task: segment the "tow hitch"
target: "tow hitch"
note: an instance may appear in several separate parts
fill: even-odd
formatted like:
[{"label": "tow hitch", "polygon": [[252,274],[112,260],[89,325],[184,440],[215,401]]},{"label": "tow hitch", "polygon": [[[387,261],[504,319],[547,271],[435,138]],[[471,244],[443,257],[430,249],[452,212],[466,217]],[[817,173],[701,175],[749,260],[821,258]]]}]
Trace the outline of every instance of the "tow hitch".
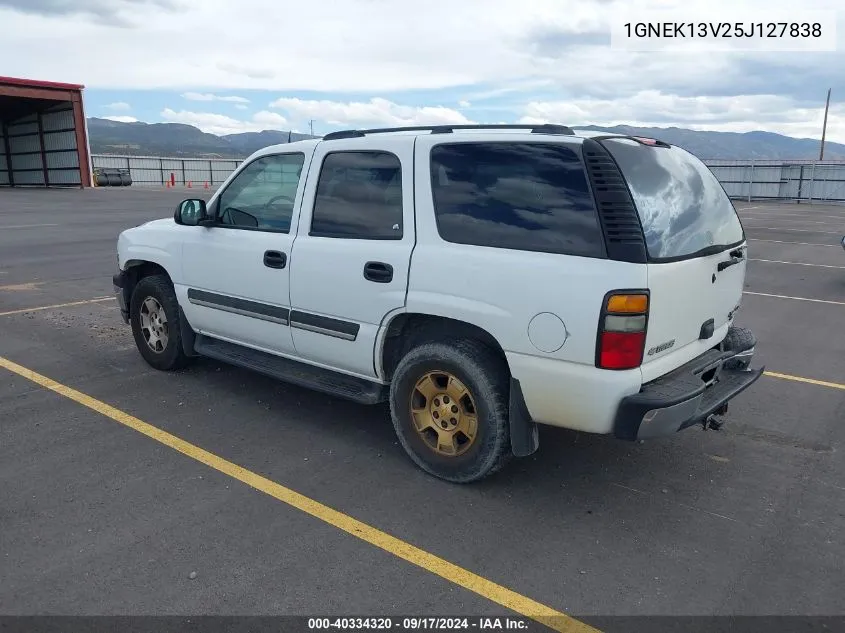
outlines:
[{"label": "tow hitch", "polygon": [[717,416],[724,416],[728,410],[728,404],[726,403],[713,413],[706,417],[702,424],[704,430],[712,429],[717,431],[721,429],[725,422]]},{"label": "tow hitch", "polygon": [[706,418],[703,424],[703,430],[713,429],[717,431],[721,429],[724,424],[724,421],[717,418],[716,414],[712,414]]}]

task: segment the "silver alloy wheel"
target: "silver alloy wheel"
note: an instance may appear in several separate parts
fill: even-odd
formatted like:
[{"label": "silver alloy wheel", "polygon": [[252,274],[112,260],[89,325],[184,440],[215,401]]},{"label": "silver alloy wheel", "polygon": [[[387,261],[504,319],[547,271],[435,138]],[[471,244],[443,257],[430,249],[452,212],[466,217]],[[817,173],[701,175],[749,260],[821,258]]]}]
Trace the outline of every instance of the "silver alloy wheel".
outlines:
[{"label": "silver alloy wheel", "polygon": [[162,353],[167,346],[169,338],[167,319],[165,312],[158,300],[153,297],[148,297],[141,303],[140,314],[141,331],[148,346],[154,353]]}]

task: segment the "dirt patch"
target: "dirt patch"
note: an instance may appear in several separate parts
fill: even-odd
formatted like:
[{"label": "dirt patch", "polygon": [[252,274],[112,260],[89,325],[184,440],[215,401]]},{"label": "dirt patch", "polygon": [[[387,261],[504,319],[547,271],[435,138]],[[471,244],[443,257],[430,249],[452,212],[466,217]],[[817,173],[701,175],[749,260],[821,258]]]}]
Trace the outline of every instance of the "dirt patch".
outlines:
[{"label": "dirt patch", "polygon": [[111,306],[101,310],[92,309],[81,311],[69,311],[60,309],[46,310],[30,316],[29,318],[38,318],[58,328],[75,330],[87,333],[90,338],[107,340],[111,344],[126,344],[133,343],[131,329],[121,321],[119,317],[115,316],[116,306]]},{"label": "dirt patch", "polygon": [[[0,286],[0,291],[24,291],[37,290],[39,286],[43,284],[43,282],[27,282],[29,283],[16,284]],[[1,275],[6,273],[0,273]]]}]

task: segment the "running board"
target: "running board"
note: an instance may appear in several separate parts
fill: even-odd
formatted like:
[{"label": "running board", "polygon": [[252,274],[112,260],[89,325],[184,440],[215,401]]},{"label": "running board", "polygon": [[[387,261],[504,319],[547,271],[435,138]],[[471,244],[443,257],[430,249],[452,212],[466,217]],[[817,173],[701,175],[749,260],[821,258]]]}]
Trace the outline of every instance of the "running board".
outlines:
[{"label": "running board", "polygon": [[195,351],[202,356],[255,371],[279,380],[363,404],[376,404],[388,400],[389,386],[325,369],[210,337],[197,334],[194,346]]}]

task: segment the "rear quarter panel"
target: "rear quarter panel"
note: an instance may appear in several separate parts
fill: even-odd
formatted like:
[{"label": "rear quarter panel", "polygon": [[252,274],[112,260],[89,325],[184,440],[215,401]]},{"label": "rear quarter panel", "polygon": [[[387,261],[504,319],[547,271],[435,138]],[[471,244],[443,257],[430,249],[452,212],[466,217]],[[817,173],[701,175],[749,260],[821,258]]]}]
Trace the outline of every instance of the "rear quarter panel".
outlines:
[{"label": "rear quarter panel", "polygon": [[[425,312],[464,320],[483,328],[495,336],[504,350],[594,366],[598,322],[604,296],[609,290],[645,288],[647,284],[647,266],[596,258],[523,251],[453,243],[441,238],[437,228],[431,192],[430,149],[437,142],[427,137],[418,137],[417,142],[415,169],[417,241],[412,257],[407,304],[408,312]],[[556,351],[540,351],[529,338],[529,322],[542,312],[556,315],[565,324],[566,338]],[[509,135],[508,140],[537,142],[537,135]],[[461,140],[490,140],[489,136],[461,135]]]},{"label": "rear quarter panel", "polygon": [[[407,301],[407,312],[437,315],[472,323],[493,335],[508,355],[514,377],[527,381],[523,385],[529,410],[538,422],[601,432],[609,431],[610,408],[595,399],[602,392],[611,403],[639,390],[642,375],[638,369],[624,372],[601,371],[595,367],[596,339],[602,303],[607,292],[614,289],[641,289],[647,287],[647,266],[595,258],[511,250],[446,242],[438,233],[431,193],[429,154],[432,141],[419,137],[415,167],[417,244],[413,252]],[[548,345],[538,349],[536,330],[528,327],[536,316],[548,313],[559,317],[560,346]],[[536,136],[526,135],[525,141],[537,141]],[[591,419],[600,410],[599,419]],[[553,340],[556,331],[548,333]]]}]

